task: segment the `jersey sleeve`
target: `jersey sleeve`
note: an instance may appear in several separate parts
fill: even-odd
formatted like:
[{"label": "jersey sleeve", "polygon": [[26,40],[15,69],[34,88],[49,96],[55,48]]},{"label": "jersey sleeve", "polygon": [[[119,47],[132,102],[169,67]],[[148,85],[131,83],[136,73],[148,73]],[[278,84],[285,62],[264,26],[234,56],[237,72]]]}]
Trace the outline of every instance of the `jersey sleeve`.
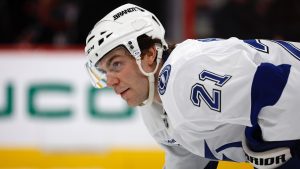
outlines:
[{"label": "jersey sleeve", "polygon": [[200,132],[192,127],[187,123],[185,123],[175,129],[173,135],[177,140],[181,144],[194,154],[208,159],[229,161],[242,162],[247,161],[242,147],[242,138],[245,126],[228,124],[224,125],[220,125],[217,129],[210,131],[204,131]]},{"label": "jersey sleeve", "polygon": [[164,169],[172,169],[195,168],[205,168],[208,164],[210,161],[210,160],[196,155],[188,151],[181,146],[166,146],[168,145],[161,144],[161,145],[165,151],[166,152]]}]

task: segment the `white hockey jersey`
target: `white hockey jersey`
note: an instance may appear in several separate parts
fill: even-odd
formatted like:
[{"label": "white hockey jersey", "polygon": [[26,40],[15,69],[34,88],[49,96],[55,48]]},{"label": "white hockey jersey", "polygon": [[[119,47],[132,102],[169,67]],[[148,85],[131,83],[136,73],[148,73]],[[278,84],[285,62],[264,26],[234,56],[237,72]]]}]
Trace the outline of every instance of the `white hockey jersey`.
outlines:
[{"label": "white hockey jersey", "polygon": [[241,140],[244,134],[244,127],[259,124],[262,131],[262,136],[265,141],[272,141],[300,139],[299,124],[300,114],[297,104],[300,97],[300,90],[296,88],[300,86],[300,52],[298,43],[281,41],[257,40],[240,40],[236,38],[231,38],[226,40],[187,40],[176,46],[160,71],[158,89],[165,110],[168,118],[168,134],[179,144],[189,151],[199,156],[212,159],[223,160],[246,161],[241,145]]},{"label": "white hockey jersey", "polygon": [[148,130],[151,135],[161,146],[165,151],[165,162],[164,169],[199,169],[203,168],[208,164],[209,160],[202,157],[196,155],[187,150],[176,142],[169,134],[163,120],[163,115],[164,111],[162,105],[155,102],[151,105],[146,105],[138,108],[138,109],[142,116],[145,124]]}]

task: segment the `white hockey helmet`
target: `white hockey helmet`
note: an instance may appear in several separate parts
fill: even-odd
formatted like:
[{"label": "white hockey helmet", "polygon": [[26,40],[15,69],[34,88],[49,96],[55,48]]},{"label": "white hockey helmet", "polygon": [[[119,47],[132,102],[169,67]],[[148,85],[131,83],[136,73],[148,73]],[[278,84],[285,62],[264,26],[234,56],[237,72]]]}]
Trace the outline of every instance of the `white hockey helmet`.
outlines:
[{"label": "white hockey helmet", "polygon": [[[165,33],[165,29],[155,15],[148,11],[138,6],[131,4],[126,4],[117,8],[108,14],[97,23],[87,37],[86,42],[85,53],[88,59],[86,66],[91,78],[92,82],[95,87],[100,88],[106,87],[106,75],[101,72],[97,69],[95,65],[102,57],[113,49],[121,45],[123,45],[131,54],[136,59],[139,66],[141,51],[138,45],[137,38],[141,35],[145,34],[152,38],[157,38],[161,40],[163,49],[167,49],[167,44],[164,38]],[[158,50],[158,58],[161,58],[162,52]],[[149,77],[150,75],[141,70],[145,75]]]}]

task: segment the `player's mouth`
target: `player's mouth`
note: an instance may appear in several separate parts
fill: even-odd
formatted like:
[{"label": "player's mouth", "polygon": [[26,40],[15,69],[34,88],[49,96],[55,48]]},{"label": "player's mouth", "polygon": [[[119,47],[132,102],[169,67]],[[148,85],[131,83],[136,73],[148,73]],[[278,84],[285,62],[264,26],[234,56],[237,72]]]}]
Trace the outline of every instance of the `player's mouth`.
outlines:
[{"label": "player's mouth", "polygon": [[125,95],[129,89],[129,88],[121,92],[120,93],[120,94],[123,99]]}]

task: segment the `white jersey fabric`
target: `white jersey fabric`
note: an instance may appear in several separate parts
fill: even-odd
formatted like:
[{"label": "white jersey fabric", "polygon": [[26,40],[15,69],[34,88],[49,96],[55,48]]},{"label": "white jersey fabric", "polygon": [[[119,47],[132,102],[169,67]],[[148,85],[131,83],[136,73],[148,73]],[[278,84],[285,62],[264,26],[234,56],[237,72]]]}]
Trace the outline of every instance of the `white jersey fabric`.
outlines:
[{"label": "white jersey fabric", "polygon": [[155,102],[152,103],[154,104],[138,107],[138,111],[142,114],[142,117],[147,128],[152,137],[158,142],[165,151],[165,162],[164,169],[199,169],[203,168],[208,164],[209,160],[202,157],[196,155],[187,150],[176,142],[169,134],[163,120],[163,109],[162,105]]},{"label": "white jersey fabric", "polygon": [[[299,44],[292,42],[261,40],[249,40],[245,41],[234,38],[224,40],[187,40],[177,45],[165,63],[160,72],[158,88],[164,109],[167,114],[168,125],[147,120],[154,114],[143,115],[147,126],[153,137],[161,143],[173,139],[186,150],[198,156],[212,159],[221,160],[246,161],[241,145],[241,141],[246,126],[250,127],[257,123],[262,131],[262,136],[265,141],[272,141],[300,139],[299,124],[300,114],[297,104],[300,97],[300,90],[296,88],[300,86],[300,57]],[[156,113],[159,120],[159,114]]]}]

